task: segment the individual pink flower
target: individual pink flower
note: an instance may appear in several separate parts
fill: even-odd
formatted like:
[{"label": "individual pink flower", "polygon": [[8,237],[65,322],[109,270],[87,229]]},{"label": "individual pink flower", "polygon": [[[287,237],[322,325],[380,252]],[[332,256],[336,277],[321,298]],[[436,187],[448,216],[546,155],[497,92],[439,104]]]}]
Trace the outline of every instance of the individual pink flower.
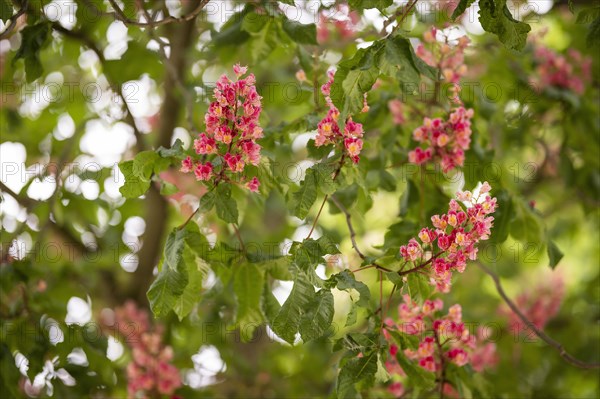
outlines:
[{"label": "individual pink flower", "polygon": [[182,161],[182,165],[180,171],[184,173],[188,173],[194,170],[194,165],[193,161],[190,156],[188,156]]},{"label": "individual pink flower", "polygon": [[199,162],[194,170],[194,173],[196,177],[197,180],[201,180],[205,181],[210,180],[212,176],[213,166],[210,162],[207,162],[203,164]]},{"label": "individual pink flower", "polygon": [[246,182],[246,187],[252,192],[258,192],[260,184],[260,183],[257,177],[253,177],[247,184]]}]

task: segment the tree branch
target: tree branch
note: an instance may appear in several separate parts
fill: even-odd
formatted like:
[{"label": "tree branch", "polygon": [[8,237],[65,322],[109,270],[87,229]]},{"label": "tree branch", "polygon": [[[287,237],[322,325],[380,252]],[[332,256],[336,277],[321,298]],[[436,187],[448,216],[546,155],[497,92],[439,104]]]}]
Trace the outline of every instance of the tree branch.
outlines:
[{"label": "tree branch", "polygon": [[[143,245],[138,253],[139,265],[131,280],[130,285],[127,290],[127,297],[135,298],[140,305],[147,305],[146,292],[153,279],[153,271],[162,251],[162,245],[168,221],[168,201],[161,195],[157,186],[152,184],[146,196],[145,203],[146,222],[147,228],[143,236]],[[163,88],[164,92],[163,102],[160,111],[160,124],[158,130],[158,136],[154,144],[157,148],[161,146],[166,147],[170,146],[173,131],[177,126],[180,113],[183,105],[181,98],[177,94],[177,78],[185,72],[186,62],[186,54],[193,41],[195,23],[193,19],[178,25],[170,25],[167,35],[171,48],[169,61],[171,65],[172,71],[165,71],[165,76]],[[192,2],[187,2],[188,7],[192,5]]]},{"label": "tree branch", "polygon": [[600,363],[586,363],[574,357],[567,352],[561,343],[548,336],[541,330],[523,314],[512,300],[506,294],[501,284],[500,279],[496,273],[481,263],[477,262],[477,265],[487,274],[491,277],[499,294],[509,307],[536,335],[550,346],[556,349],[561,357],[568,363],[577,367],[584,369],[595,369],[600,368]]},{"label": "tree branch", "polygon": [[332,195],[330,199],[343,214],[345,215],[348,228],[350,235],[351,242],[354,249],[357,253],[361,259],[365,260],[365,255],[361,252],[356,242],[356,233],[353,227],[350,214],[343,204],[336,198]]},{"label": "tree branch", "polygon": [[[112,13],[104,13],[104,14],[113,16],[113,17],[127,25],[131,25],[141,27],[150,27],[152,28],[173,23],[182,23],[191,21],[195,19],[205,7],[209,0],[203,0],[199,1],[195,9],[194,9],[186,15],[182,17],[177,17],[169,16],[161,20],[142,22],[128,18],[115,2],[115,0],[109,0],[110,5],[116,11]],[[132,0],[124,0],[128,2]],[[191,0],[188,4],[192,4]]]},{"label": "tree branch", "polygon": [[8,25],[2,33],[0,33],[0,40],[7,38],[14,29],[16,26],[18,18],[23,15],[27,11],[28,7],[28,0],[24,0],[22,7],[13,15],[8,19],[7,23]]},{"label": "tree branch", "polygon": [[[144,136],[138,129],[134,118],[130,108],[123,94],[121,85],[111,80],[109,76],[106,76],[112,89],[119,97],[125,108],[125,120],[133,129],[136,140],[136,146],[139,152],[147,149]],[[102,51],[93,40],[82,31],[72,30],[67,29],[58,23],[54,22],[52,28],[66,36],[79,41],[88,48],[94,52],[99,59],[101,64],[105,64],[106,60]]]}]

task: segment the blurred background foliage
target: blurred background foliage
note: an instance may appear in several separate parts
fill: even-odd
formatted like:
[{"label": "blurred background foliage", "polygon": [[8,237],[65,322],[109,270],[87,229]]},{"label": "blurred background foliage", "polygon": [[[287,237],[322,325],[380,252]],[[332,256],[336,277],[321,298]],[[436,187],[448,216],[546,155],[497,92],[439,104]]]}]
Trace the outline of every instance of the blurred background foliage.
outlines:
[{"label": "blurred background foliage", "polygon": [[[2,340],[0,344],[1,390],[10,397],[23,397],[23,374],[14,366],[18,352],[27,358],[31,380],[54,357],[77,381],[72,388],[55,379],[54,397],[126,397],[125,369],[132,354],[102,323],[102,318],[129,299],[148,310],[146,295],[168,231],[188,219],[204,189],[179,174],[175,165],[155,177],[146,195],[125,201],[118,189],[125,182],[117,164],[146,149],[169,148],[179,138],[186,150],[202,127],[214,82],[234,64],[249,65],[263,99],[263,153],[272,162],[273,183],[264,182],[260,197],[234,192],[241,212],[240,233],[246,243],[283,245],[305,237],[317,210],[314,206],[306,223],[288,215],[286,192],[300,181],[305,169],[320,157],[305,146],[326,108],[321,95],[314,104],[313,83],[325,84],[327,69],[378,38],[387,17],[391,18],[402,2],[373,1],[385,11],[351,0],[359,19],[349,33],[330,22],[329,36],[316,42],[313,34],[289,28],[289,20],[306,24],[318,22],[317,10],[338,10],[333,2],[264,2],[211,1],[193,19],[148,28],[120,22],[106,0],[73,1],[1,1],[4,22],[22,6],[27,8],[14,30],[0,40],[2,201],[0,211],[2,252],[1,289]],[[600,357],[600,264],[598,196],[600,188],[599,54],[597,44],[588,45],[595,14],[578,18],[580,10],[599,6],[562,2],[510,2],[532,29],[528,43],[521,52],[506,48],[495,35],[483,34],[473,7],[447,31],[451,34],[467,33],[472,41],[466,55],[467,72],[460,98],[475,111],[473,140],[461,175],[447,176],[429,169],[424,189],[419,191],[420,171],[406,164],[412,130],[421,124],[422,116],[407,107],[405,124],[394,124],[387,103],[394,98],[415,106],[432,94],[430,87],[404,94],[395,79],[384,78],[368,95],[370,111],[356,118],[365,128],[365,146],[359,165],[341,177],[350,183],[336,194],[352,214],[358,242],[369,256],[391,253],[417,233],[424,216],[441,213],[461,181],[468,189],[487,179],[501,203],[491,240],[480,250],[480,261],[498,273],[512,299],[560,275],[566,285],[562,305],[544,329],[577,358],[597,362]],[[246,344],[234,326],[236,302],[226,278],[206,270],[198,303],[182,322],[173,314],[153,322],[164,325],[164,342],[174,349],[174,364],[182,371],[184,386],[176,392],[181,397],[328,397],[334,394],[340,352],[332,353],[332,342],[349,331],[364,331],[367,314],[360,310],[354,327],[343,328],[351,304],[346,293],[336,290],[335,331],[323,339],[293,346],[280,343],[262,326]],[[498,366],[473,379],[487,397],[546,397],[593,398],[599,395],[599,371],[574,369],[543,342],[511,332],[492,280],[473,265],[454,284],[453,292],[443,298],[446,304],[461,303],[466,322],[491,326],[497,334]],[[592,58],[592,79],[581,92],[536,84],[538,62],[534,48],[540,44],[562,54],[573,48]],[[340,244],[341,254],[318,270],[327,276],[361,262],[353,251],[344,215],[330,203],[319,220],[319,231]],[[190,15],[201,1],[124,1],[125,18],[141,21],[145,13],[162,17]],[[449,16],[432,8],[417,6],[400,31],[414,42],[433,24],[443,29]],[[236,245],[235,233],[210,213],[200,216],[199,224],[209,240]],[[376,303],[379,283],[375,272],[364,271],[358,278],[369,285]],[[292,283],[270,279],[276,298],[283,301]],[[50,325],[59,325],[66,339],[54,343],[47,332]],[[67,360],[76,347],[86,352],[88,365]],[[392,397],[381,385],[366,393],[366,397]],[[552,269],[548,245],[564,255]],[[303,68],[309,81],[299,83],[295,74]]]}]

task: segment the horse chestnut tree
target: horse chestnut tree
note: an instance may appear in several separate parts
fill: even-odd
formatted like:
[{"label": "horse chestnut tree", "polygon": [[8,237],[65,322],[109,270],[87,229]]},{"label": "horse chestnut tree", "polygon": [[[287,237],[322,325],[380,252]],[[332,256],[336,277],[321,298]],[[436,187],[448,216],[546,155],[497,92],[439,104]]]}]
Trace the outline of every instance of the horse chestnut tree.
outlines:
[{"label": "horse chestnut tree", "polygon": [[598,324],[600,148],[598,47],[600,7],[567,1],[525,2],[503,0],[143,1],[106,0],[53,2],[0,0],[0,72],[2,76],[0,218],[1,227],[0,389],[11,397],[127,397],[131,398],[266,397],[380,398],[599,397],[600,330]]}]

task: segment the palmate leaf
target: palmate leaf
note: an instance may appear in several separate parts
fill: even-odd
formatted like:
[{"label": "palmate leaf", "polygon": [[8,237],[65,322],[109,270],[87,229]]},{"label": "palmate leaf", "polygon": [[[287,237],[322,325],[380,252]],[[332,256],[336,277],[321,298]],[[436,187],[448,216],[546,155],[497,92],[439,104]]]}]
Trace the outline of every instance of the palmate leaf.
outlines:
[{"label": "palmate leaf", "polygon": [[235,200],[231,196],[231,187],[226,184],[220,184],[214,191],[214,202],[216,206],[217,216],[222,220],[229,223],[238,223],[238,213],[237,204]]},{"label": "palmate leaf", "polygon": [[23,59],[25,63],[26,78],[27,82],[32,82],[42,75],[43,69],[40,59],[40,51],[48,44],[50,36],[50,24],[47,22],[41,22],[34,25],[29,25],[22,29],[21,34],[22,35],[21,44],[13,59],[13,64],[19,59]]},{"label": "palmate leaf", "polygon": [[162,317],[168,314],[170,310],[174,310],[180,320],[189,314],[195,304],[199,300],[203,279],[209,268],[208,264],[202,259],[209,259],[208,252],[208,244],[206,240],[200,233],[197,225],[189,222],[183,229],[175,228],[167,238],[161,263],[157,277],[148,290],[147,296],[153,313],[158,317]]},{"label": "palmate leaf", "polygon": [[248,263],[244,263],[236,268],[233,285],[235,296],[236,294],[237,306],[236,322],[238,323],[241,333],[243,339],[247,341],[251,339],[254,331],[265,319],[261,309],[261,302],[263,289],[264,275],[264,270],[254,264]]},{"label": "palmate leaf", "polygon": [[291,293],[281,308],[279,312],[273,321],[272,326],[273,331],[280,337],[290,344],[294,343],[296,334],[299,329],[301,318],[308,304],[312,301],[314,294],[314,289],[302,272],[298,272]]},{"label": "palmate leaf", "polygon": [[525,47],[527,35],[531,28],[527,23],[521,22],[514,19],[506,4],[507,0],[479,0],[480,9],[479,14],[479,20],[484,30],[488,32],[496,34],[502,43],[510,49],[517,50],[521,50]]},{"label": "palmate leaf", "polygon": [[306,342],[321,337],[331,325],[334,313],[334,299],[330,290],[326,289],[322,289],[317,292],[313,299],[307,306],[307,310],[302,317],[300,324],[299,331],[304,342]]},{"label": "palmate leaf", "polygon": [[337,381],[337,397],[338,399],[355,397],[356,392],[354,387],[356,383],[365,381],[369,384],[374,383],[374,378],[378,368],[378,356],[377,351],[372,351],[371,353],[362,355],[364,357],[356,357],[346,362],[340,370]]},{"label": "palmate leaf", "polygon": [[349,270],[345,270],[341,272],[330,277],[330,278],[327,282],[327,287],[332,287],[334,286],[341,290],[345,290],[352,289],[356,290],[360,294],[359,300],[355,303],[359,306],[365,307],[369,305],[369,302],[371,297],[369,289],[365,284],[355,279],[353,274]]},{"label": "palmate leaf", "polygon": [[299,189],[298,189],[292,193],[292,197],[289,205],[290,209],[295,216],[301,219],[306,218],[310,209],[316,200],[317,196],[317,182],[314,170],[309,168],[306,172],[305,178],[301,183]]},{"label": "palmate leaf", "polygon": [[188,283],[188,271],[182,256],[185,244],[185,238],[188,232],[186,229],[174,229],[167,238],[163,256],[163,261],[156,279],[150,287],[147,294],[153,313],[158,317],[165,316],[175,305],[179,297],[183,294],[184,290]]}]

